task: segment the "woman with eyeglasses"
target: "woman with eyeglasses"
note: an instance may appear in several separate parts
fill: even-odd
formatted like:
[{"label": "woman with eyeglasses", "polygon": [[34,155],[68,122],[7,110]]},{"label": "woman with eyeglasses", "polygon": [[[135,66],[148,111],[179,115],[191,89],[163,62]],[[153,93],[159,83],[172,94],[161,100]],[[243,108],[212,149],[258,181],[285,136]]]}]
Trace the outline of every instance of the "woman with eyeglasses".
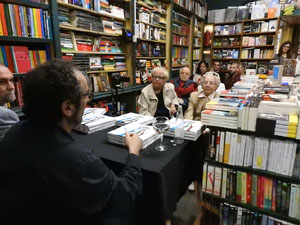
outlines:
[{"label": "woman with eyeglasses", "polygon": [[152,72],[152,83],[141,90],[141,94],[138,100],[138,108],[139,114],[151,116],[165,116],[169,118],[177,112],[176,108],[179,104],[175,90],[174,85],[170,83],[165,83],[169,78],[168,72],[165,68],[161,67],[156,67]]},{"label": "woman with eyeglasses", "polygon": [[291,42],[289,41],[285,41],[287,42],[284,42],[281,46],[279,50],[279,53],[274,56],[274,59],[279,61],[278,62],[279,64],[283,64],[285,58],[286,59],[290,59],[292,58],[291,47]]},{"label": "woman with eyeglasses", "polygon": [[187,110],[186,110],[184,118],[187,119],[200,121],[201,119],[201,113],[205,108],[206,103],[207,103],[214,98],[218,97],[218,93],[216,92],[217,88],[220,84],[220,80],[219,76],[216,76],[216,73],[212,72],[207,72],[203,77],[203,79],[201,83],[202,91],[195,92],[191,93],[189,100],[189,105]]}]

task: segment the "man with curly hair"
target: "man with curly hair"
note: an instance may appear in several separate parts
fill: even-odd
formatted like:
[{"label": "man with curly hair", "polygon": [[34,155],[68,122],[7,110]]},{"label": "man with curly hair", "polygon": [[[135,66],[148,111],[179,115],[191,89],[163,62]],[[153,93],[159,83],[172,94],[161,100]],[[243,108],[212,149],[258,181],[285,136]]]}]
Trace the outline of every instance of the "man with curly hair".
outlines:
[{"label": "man with curly hair", "polygon": [[0,209],[1,223],[8,225],[18,224],[45,225],[83,225],[95,224],[116,225],[137,224],[134,213],[136,200],[142,191],[142,177],[139,158],[139,152],[141,148],[141,139],[136,135],[130,135],[126,132],[126,142],[129,148],[129,152],[125,167],[119,177],[106,167],[100,158],[95,156],[92,150],[88,149],[76,140],[71,133],[72,129],[80,123],[84,109],[89,99],[90,94],[86,77],[69,63],[64,61],[54,60],[46,63],[25,75],[23,86],[24,106],[23,110],[28,119],[13,126],[7,133],[1,146],[0,157]]}]

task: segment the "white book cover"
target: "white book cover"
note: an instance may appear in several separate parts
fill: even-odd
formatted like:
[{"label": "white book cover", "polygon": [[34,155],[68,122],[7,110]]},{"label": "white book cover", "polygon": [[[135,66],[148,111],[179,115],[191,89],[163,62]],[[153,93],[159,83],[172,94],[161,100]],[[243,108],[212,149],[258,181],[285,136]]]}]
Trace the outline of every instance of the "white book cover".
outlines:
[{"label": "white book cover", "polygon": [[275,145],[274,147],[275,141],[272,139],[271,138],[270,147],[268,159],[268,164],[267,169],[268,171],[272,171],[273,163],[274,163],[273,161],[274,155],[274,151]]},{"label": "white book cover", "polygon": [[247,149],[247,154],[248,152],[247,156],[246,165],[244,166],[251,166],[253,161],[254,149],[254,137],[252,136],[247,136],[247,143],[246,141],[247,145],[246,143]]},{"label": "white book cover", "polygon": [[265,12],[265,5],[253,5],[252,7],[251,20],[264,18]]},{"label": "white book cover", "polygon": [[235,165],[240,165],[241,157],[241,140],[242,138],[240,134],[238,134],[237,137],[237,141],[236,152]]},{"label": "white book cover", "polygon": [[292,176],[292,174],[294,166],[296,156],[297,144],[295,143],[293,143],[291,158],[290,168],[289,169],[289,174],[287,175]]},{"label": "white book cover", "polygon": [[270,20],[269,23],[269,29],[268,27],[269,32],[276,31],[277,27],[277,20]]},{"label": "white book cover", "polygon": [[225,137],[225,132],[223,131],[221,131],[220,140],[220,149],[219,162],[221,162],[222,164],[224,156],[224,151]]},{"label": "white book cover", "polygon": [[130,124],[118,128],[107,133],[109,142],[115,143],[116,144],[125,145],[125,131],[129,132],[130,133],[134,133],[138,134],[143,143],[143,149],[150,145],[152,143],[159,139],[160,136],[158,134],[154,129],[152,126],[140,125],[142,124],[134,123],[130,123]]},{"label": "white book cover", "polygon": [[221,189],[222,175],[222,168],[218,167],[215,167],[214,181],[213,194],[217,196],[220,196]]},{"label": "white book cover", "polygon": [[296,209],[297,207],[296,203],[297,197],[297,185],[295,184],[291,184],[290,197],[289,212],[288,216],[290,217],[295,218],[296,214],[295,208]]},{"label": "white book cover", "polygon": [[211,194],[213,193],[214,177],[214,166],[208,165],[207,168],[207,178],[206,193],[210,193]]},{"label": "white book cover", "polygon": [[222,198],[226,198],[226,192],[227,180],[227,176],[228,170],[227,168],[223,168],[222,181],[222,187],[221,196]]},{"label": "white book cover", "polygon": [[242,218],[243,208],[239,207],[238,206],[237,215],[237,220],[236,225],[243,225],[242,222]]},{"label": "white book cover", "polygon": [[82,123],[85,124],[89,122],[98,118],[102,115],[106,113],[106,112],[105,108],[85,108],[84,111],[82,118]]},{"label": "white book cover", "polygon": [[237,142],[237,138],[238,134],[236,133],[231,133],[230,148],[229,163],[231,165],[235,165],[236,153]]},{"label": "white book cover", "polygon": [[282,158],[283,156],[284,142],[280,142],[280,144],[278,146],[277,158],[276,173],[279,173],[280,175],[281,170]]},{"label": "white book cover", "polygon": [[269,139],[264,138],[263,141],[262,155],[263,157],[262,169],[265,170],[267,169],[268,158],[269,150]]},{"label": "white book cover", "polygon": [[153,122],[154,118],[154,117],[142,115],[140,114],[129,112],[131,113],[127,113],[120,116],[115,117],[116,123],[117,126],[121,126],[134,122],[140,124],[151,124]]},{"label": "white book cover", "polygon": [[[192,120],[184,119],[184,138],[185,140],[189,140],[196,141],[199,137],[201,134],[201,130],[203,125],[201,121],[196,121]],[[176,118],[172,118],[170,121],[170,129],[167,131],[166,136],[168,136],[173,137],[174,135],[175,128],[179,125],[178,121],[176,121]]]},{"label": "white book cover", "polygon": [[259,168],[258,167],[257,163],[258,165],[259,150],[260,139],[257,137],[255,137],[254,148],[253,158],[253,162],[252,167],[255,169]]},{"label": "white book cover", "polygon": [[281,168],[281,174],[286,175],[288,176],[290,168],[290,164],[292,163],[291,160],[291,158],[293,150],[293,143],[288,141],[286,141],[284,145],[283,163],[283,164]]},{"label": "white book cover", "polygon": [[240,158],[239,165],[242,166],[244,165],[245,156],[246,148],[246,141],[247,137],[244,135],[240,135],[241,137],[241,141],[240,154]]},{"label": "white book cover", "polygon": [[277,173],[277,167],[280,165],[277,165],[281,162],[279,158],[279,151],[281,146],[281,142],[283,141],[275,140],[275,144],[274,151],[273,161],[272,172]]},{"label": "white book cover", "polygon": [[268,32],[269,23],[267,22],[263,22],[261,28],[261,32]]}]

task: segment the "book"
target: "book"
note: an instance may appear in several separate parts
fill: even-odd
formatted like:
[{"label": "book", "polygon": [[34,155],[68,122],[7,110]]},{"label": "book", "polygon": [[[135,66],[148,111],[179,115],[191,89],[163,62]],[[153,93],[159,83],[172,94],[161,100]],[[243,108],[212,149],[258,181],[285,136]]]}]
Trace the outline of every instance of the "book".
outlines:
[{"label": "book", "polygon": [[129,132],[130,133],[134,133],[138,134],[142,142],[142,149],[144,149],[160,138],[160,135],[156,132],[152,126],[143,125],[136,123],[131,123],[124,126],[118,128],[107,133],[108,141],[112,143],[122,145],[126,145],[125,140],[125,131]]},{"label": "book", "polygon": [[[199,137],[201,135],[202,127],[203,125],[201,121],[197,121],[184,119],[184,138],[185,140],[189,140],[196,141]],[[176,118],[172,118],[170,121],[170,128],[167,132],[166,135],[172,137],[174,137],[174,133],[175,129],[179,124],[176,122]]]},{"label": "book", "polygon": [[132,123],[135,122],[133,123],[141,124],[145,125],[150,124],[153,122],[154,118],[150,116],[147,116],[135,113],[129,112],[131,113],[127,113],[120,116],[115,117],[116,123],[117,126],[121,126]]}]

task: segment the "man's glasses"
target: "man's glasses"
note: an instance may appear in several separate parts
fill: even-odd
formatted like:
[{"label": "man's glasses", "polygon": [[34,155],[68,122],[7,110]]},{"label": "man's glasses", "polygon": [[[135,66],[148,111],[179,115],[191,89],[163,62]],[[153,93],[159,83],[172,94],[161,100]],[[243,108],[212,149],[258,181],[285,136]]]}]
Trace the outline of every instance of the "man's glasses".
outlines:
[{"label": "man's glasses", "polygon": [[152,79],[163,80],[166,78],[164,77],[162,77],[153,75],[152,78]]},{"label": "man's glasses", "polygon": [[85,93],[87,94],[83,94],[82,97],[87,97],[89,101],[92,101],[94,96],[94,93]]}]

